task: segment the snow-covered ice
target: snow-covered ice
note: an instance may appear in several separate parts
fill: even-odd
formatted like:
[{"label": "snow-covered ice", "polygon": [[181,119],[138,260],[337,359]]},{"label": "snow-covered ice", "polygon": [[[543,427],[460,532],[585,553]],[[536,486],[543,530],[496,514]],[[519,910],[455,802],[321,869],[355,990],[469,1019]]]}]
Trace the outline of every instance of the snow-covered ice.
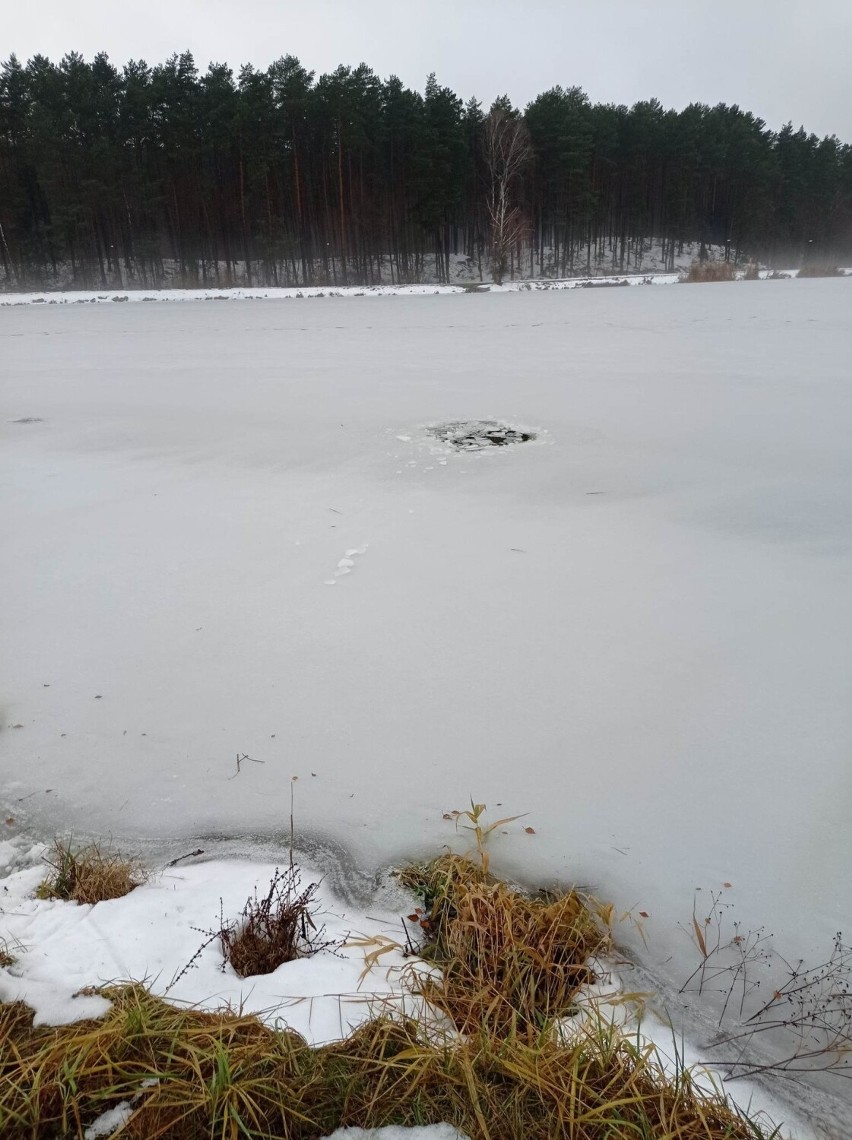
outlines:
[{"label": "snow-covered ice", "polygon": [[[361,871],[440,847],[453,831],[441,814],[477,798],[500,812],[530,812],[535,835],[514,823],[494,844],[496,865],[535,881],[574,881],[650,914],[638,955],[676,986],[696,964],[686,933],[695,891],[731,882],[737,917],[750,926],[766,925],[789,959],[819,956],[852,916],[848,694],[852,658],[851,282],[842,279],[776,283],[338,299],[310,305],[24,305],[0,309],[3,513],[2,772],[6,816],[44,836],[56,829],[141,841],[245,836],[281,851],[295,774],[297,831],[318,844],[341,844]],[[459,453],[428,433],[436,422],[493,419],[536,433],[534,442]]]}]

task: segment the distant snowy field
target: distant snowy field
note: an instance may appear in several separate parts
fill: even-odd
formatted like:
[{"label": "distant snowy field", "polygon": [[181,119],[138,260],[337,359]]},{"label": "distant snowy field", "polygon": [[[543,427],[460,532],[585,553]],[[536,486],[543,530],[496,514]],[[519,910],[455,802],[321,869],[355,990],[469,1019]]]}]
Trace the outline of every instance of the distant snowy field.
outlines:
[{"label": "distant snowy field", "polygon": [[[675,988],[696,964],[687,934],[695,889],[725,888],[740,921],[771,930],[789,959],[825,954],[835,930],[852,933],[850,714],[852,660],[852,283],[847,279],[641,289],[495,290],[479,297],[428,286],[416,291],[451,295],[327,299],[321,304],[16,304],[0,309],[2,527],[2,785],[4,816],[42,837],[59,830],[167,847],[196,837],[208,851],[283,847],[293,775],[300,840],[336,865],[334,887],[367,904],[373,868],[435,850],[454,833],[441,814],[480,799],[498,814],[531,813],[494,840],[496,866],[533,882],[578,881],[620,906],[646,910],[647,951],[625,926],[643,960]],[[537,434],[534,442],[459,453],[427,432],[430,424],[490,418]]]}]

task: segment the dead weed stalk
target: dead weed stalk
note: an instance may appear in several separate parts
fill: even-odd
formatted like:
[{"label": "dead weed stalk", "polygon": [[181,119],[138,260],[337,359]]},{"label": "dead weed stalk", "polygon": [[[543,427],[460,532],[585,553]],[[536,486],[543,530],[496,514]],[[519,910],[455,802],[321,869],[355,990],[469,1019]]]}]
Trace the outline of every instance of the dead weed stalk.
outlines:
[{"label": "dead weed stalk", "polygon": [[299,868],[294,865],[283,870],[277,869],[265,894],[259,897],[257,890],[248,898],[238,919],[229,921],[221,913],[219,928],[211,931],[200,931],[208,937],[202,949],[218,938],[224,959],[241,978],[270,973],[285,963],[314,955],[336,944],[324,938],[325,929],[314,922],[317,882],[301,888]]},{"label": "dead weed stalk", "polygon": [[[792,965],[773,946],[773,937],[762,928],[748,931],[730,917],[731,904],[723,900],[722,891],[711,891],[705,917],[699,917],[696,898],[691,923],[687,931],[700,953],[700,962],[681,988],[681,992],[722,994],[718,1023],[720,1031],[710,1048],[731,1053],[730,1059],[711,1061],[731,1078],[749,1076],[766,1071],[783,1072],[828,1071],[850,1078],[852,1071],[852,947],[844,943],[841,932],[835,935],[831,949],[823,961],[809,967],[802,960]],[[773,1038],[772,1059],[758,1063],[748,1045],[765,1033]]]}]

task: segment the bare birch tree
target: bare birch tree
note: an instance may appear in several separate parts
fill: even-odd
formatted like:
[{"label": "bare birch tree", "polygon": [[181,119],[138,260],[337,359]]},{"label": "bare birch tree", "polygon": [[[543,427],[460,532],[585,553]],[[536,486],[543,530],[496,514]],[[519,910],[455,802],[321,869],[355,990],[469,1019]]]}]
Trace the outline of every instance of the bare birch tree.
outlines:
[{"label": "bare birch tree", "polygon": [[521,243],[526,236],[528,228],[527,218],[517,200],[517,182],[531,160],[532,150],[526,125],[520,117],[512,113],[500,100],[492,108],[485,120],[483,136],[484,154],[488,180],[487,210],[489,226],[489,240],[492,277],[497,284],[502,283],[512,247]]}]

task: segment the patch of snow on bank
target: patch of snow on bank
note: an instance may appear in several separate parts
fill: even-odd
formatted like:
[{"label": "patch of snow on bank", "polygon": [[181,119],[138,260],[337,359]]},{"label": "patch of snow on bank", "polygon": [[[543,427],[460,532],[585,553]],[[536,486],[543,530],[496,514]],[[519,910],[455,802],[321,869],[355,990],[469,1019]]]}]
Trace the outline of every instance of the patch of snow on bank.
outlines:
[{"label": "patch of snow on bank", "polygon": [[[35,1011],[35,1024],[59,1024],[102,1015],[110,1007],[107,998],[88,992],[94,987],[131,980],[144,980],[153,993],[206,1009],[229,1007],[288,1024],[314,1045],[345,1037],[356,1025],[388,1007],[414,1009],[417,1003],[403,986],[403,974],[415,965],[392,946],[403,937],[398,915],[357,913],[321,889],[315,920],[338,947],[285,964],[269,975],[241,979],[223,961],[218,940],[211,941],[205,932],[218,928],[220,904],[226,919],[236,919],[255,887],[263,894],[277,868],[239,861],[213,861],[164,870],[123,898],[92,905],[34,899],[33,892],[45,870],[37,866],[7,876],[0,902],[0,936],[16,949],[14,965],[0,970],[0,1001],[26,1001]],[[365,954],[381,944],[390,948],[364,977]],[[302,871],[302,886],[322,878],[305,867]],[[355,942],[380,938],[388,941],[346,947],[349,937]],[[210,944],[195,957],[204,941]]]},{"label": "patch of snow on bank", "polygon": [[123,1101],[101,1114],[94,1123],[87,1128],[84,1133],[84,1140],[98,1140],[112,1135],[125,1125],[133,1114],[131,1102]]}]

